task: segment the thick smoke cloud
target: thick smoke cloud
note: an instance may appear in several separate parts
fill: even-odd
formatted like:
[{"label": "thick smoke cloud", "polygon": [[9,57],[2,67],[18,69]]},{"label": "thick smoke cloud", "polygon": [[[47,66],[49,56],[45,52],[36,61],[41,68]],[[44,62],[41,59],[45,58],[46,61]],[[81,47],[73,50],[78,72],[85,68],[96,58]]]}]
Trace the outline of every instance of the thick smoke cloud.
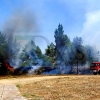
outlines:
[{"label": "thick smoke cloud", "polygon": [[7,19],[3,25],[2,33],[6,34],[8,41],[8,42],[11,48],[12,45],[10,44],[14,43],[16,37],[18,44],[19,42],[22,47],[28,42],[27,39],[25,39],[21,40],[20,37],[23,36],[24,36],[24,37],[37,35],[39,32],[39,27],[37,21],[38,23],[36,16],[36,15],[33,10],[29,8],[29,9],[24,7],[23,8],[19,8],[16,10],[14,10],[14,11]]},{"label": "thick smoke cloud", "polygon": [[[22,42],[18,41],[16,42],[15,40],[15,36],[20,36],[22,35],[27,36],[31,34],[32,35],[37,35],[38,31],[39,33],[39,28],[38,26],[36,17],[34,13],[31,9],[26,9],[22,8],[24,9],[18,9],[11,14],[10,17],[8,17],[3,26],[2,33],[6,35],[7,39],[7,42],[8,46],[7,44],[8,51],[7,51],[10,56],[12,52],[15,54],[16,54],[16,58],[10,57],[11,58],[7,60],[11,63],[12,63],[12,61],[16,62],[16,63],[18,62],[19,63],[18,59],[19,60],[17,56],[18,56],[18,50],[15,48],[19,48],[23,45],[24,47],[24,45],[26,41],[27,40],[22,41],[24,40],[20,41]],[[20,42],[20,45],[17,43],[18,42]]]}]

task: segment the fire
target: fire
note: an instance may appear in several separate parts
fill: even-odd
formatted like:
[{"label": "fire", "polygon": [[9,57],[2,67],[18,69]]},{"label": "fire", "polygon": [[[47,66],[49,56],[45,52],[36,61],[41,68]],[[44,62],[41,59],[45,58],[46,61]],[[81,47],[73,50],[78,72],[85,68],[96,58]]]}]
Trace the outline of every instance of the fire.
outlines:
[{"label": "fire", "polygon": [[13,74],[15,75],[19,75],[28,73],[29,70],[33,68],[31,67],[21,67],[23,66],[15,68],[11,66],[8,62],[5,62],[5,65],[8,71],[9,71]]},{"label": "fire", "polygon": [[12,72],[13,74],[15,69],[11,66],[10,65],[8,62],[5,62],[5,64],[8,70]]}]

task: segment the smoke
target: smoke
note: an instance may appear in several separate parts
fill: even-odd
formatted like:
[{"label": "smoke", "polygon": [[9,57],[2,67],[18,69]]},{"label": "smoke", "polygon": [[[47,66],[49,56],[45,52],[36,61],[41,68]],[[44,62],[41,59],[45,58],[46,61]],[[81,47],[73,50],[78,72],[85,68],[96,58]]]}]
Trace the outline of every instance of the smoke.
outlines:
[{"label": "smoke", "polygon": [[14,58],[9,59],[8,62],[9,60],[11,64],[12,60],[14,63],[15,61],[15,64],[17,62],[19,62],[17,56],[18,58],[17,53],[18,55],[18,50],[16,49],[17,47],[20,48],[20,45],[22,46],[26,40],[22,42],[23,41],[19,42],[20,44],[19,46],[18,42],[17,44],[18,40],[17,41],[16,43],[15,38],[17,35],[20,36],[22,35],[27,36],[31,34],[32,35],[38,34],[39,30],[38,24],[37,21],[36,16],[32,10],[33,9],[26,9],[24,6],[21,10],[20,8],[14,11],[7,19],[2,26],[3,26],[2,33],[6,35],[7,39],[8,49],[7,53],[8,51],[9,56],[11,56],[12,51],[15,55],[16,53],[16,61],[14,60]]},{"label": "smoke", "polygon": [[[33,9],[26,9],[25,7],[21,9],[18,9],[11,14],[4,23],[3,26],[2,33],[6,35],[7,39],[7,53],[9,57],[7,60],[7,62],[14,67],[14,65],[16,69],[15,73],[19,71],[21,71],[23,73],[31,69],[32,68],[31,72],[30,73],[36,69],[40,67],[41,66],[33,66],[31,63],[25,67],[26,68],[20,66],[20,61],[21,63],[22,59],[20,60],[18,56],[20,55],[19,50],[20,52],[19,48],[16,48],[20,46],[17,44],[18,40],[18,38],[16,43],[15,38],[17,35],[17,38],[22,36],[30,37],[32,36],[33,38],[33,36],[42,38],[43,39],[47,42],[48,42],[48,38],[47,40],[46,38],[42,36],[38,36],[37,34],[39,33],[39,27],[37,21],[38,23],[36,16],[32,10]],[[25,41],[24,40],[22,44],[22,41],[18,43],[21,43],[21,46],[25,44],[23,43],[26,42],[26,39]],[[31,47],[30,47],[26,49],[31,49]],[[31,55],[34,56],[35,59],[35,55]],[[31,51],[28,52],[31,53]]]},{"label": "smoke", "polygon": [[12,14],[5,22],[3,26],[3,33],[7,35],[19,35],[24,34],[25,35],[30,33],[33,34],[38,33],[39,30],[38,25],[36,21],[36,17],[33,11],[31,10],[30,10],[19,9],[17,10],[14,12]]},{"label": "smoke", "polygon": [[30,74],[32,74],[36,72],[33,72],[41,67],[42,66],[37,66],[39,65],[35,66],[30,66],[33,68],[27,72]]},{"label": "smoke", "polygon": [[[12,45],[10,44],[14,43],[16,36],[22,36],[20,35],[28,36],[29,34],[34,35],[38,33],[39,31],[39,29],[37,21],[36,16],[32,10],[33,9],[28,8],[30,9],[26,9],[24,6],[23,8],[19,8],[14,11],[10,16],[10,18],[9,16],[5,22],[4,22],[2,31],[7,37],[9,45]],[[18,40],[17,38],[17,42],[20,43],[21,46],[25,45],[25,43],[29,42],[25,40],[23,41],[18,41]]]}]

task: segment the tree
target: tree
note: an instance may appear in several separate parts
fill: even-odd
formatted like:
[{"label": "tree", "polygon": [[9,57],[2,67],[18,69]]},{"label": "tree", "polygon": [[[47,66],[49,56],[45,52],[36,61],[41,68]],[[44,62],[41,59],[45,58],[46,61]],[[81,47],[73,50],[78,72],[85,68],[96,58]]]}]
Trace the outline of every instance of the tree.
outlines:
[{"label": "tree", "polygon": [[50,45],[48,45],[47,49],[45,51],[45,55],[46,55],[53,58],[55,57],[55,46],[52,42]]},{"label": "tree", "polygon": [[17,42],[13,35],[10,34],[8,38],[7,36],[7,42],[6,55],[7,62],[13,63],[13,65],[16,61],[16,60],[18,57],[20,49],[20,44],[18,43]]},{"label": "tree", "polygon": [[81,37],[76,37],[73,39],[72,46],[73,46],[72,53],[73,53],[72,62],[71,60],[72,64],[76,64],[77,68],[77,75],[79,71],[79,64],[81,64],[81,65],[86,63],[86,58],[85,51],[84,47],[82,43],[83,43],[83,41]]},{"label": "tree", "polygon": [[5,65],[6,57],[6,53],[7,49],[6,51],[7,46],[7,42],[6,38],[4,34],[1,34],[1,31],[0,33],[0,75],[8,73],[7,72],[7,67]]},{"label": "tree", "polygon": [[20,55],[21,62],[21,66],[27,66],[34,65],[38,64],[38,57],[36,53],[36,46],[34,42],[35,41],[30,40],[32,41],[28,42],[22,51],[22,53]]},{"label": "tree", "polygon": [[97,61],[98,60],[97,53],[96,49],[91,46],[87,45],[89,46],[83,46],[83,41],[81,37],[75,37],[73,40],[72,45],[72,49],[73,47],[72,52],[73,56],[72,57],[72,62],[71,60],[72,64],[76,64],[77,66],[77,75],[80,67],[83,69],[82,66],[83,68],[83,64],[84,66],[88,61],[89,65],[92,61]]},{"label": "tree", "polygon": [[55,36],[54,34],[55,40],[55,44],[56,42],[55,48],[55,52],[56,58],[55,56],[56,60],[56,64],[61,74],[62,72],[66,73],[69,73],[71,69],[70,62],[70,57],[72,45],[68,36],[65,34],[64,33],[62,24],[59,24],[57,29],[55,31]]},{"label": "tree", "polygon": [[3,60],[7,60],[6,58],[7,56],[6,57],[7,47],[7,40],[5,35],[3,33],[2,35],[0,31],[0,61],[2,59]]},{"label": "tree", "polygon": [[1,65],[0,70],[0,74],[7,74],[8,72],[8,71],[7,67],[5,63],[8,63],[6,62],[11,63],[12,63],[13,60],[15,64],[15,60],[18,54],[19,50],[19,46],[15,40],[14,40],[13,36],[9,35],[9,37],[4,34],[3,35],[0,31],[0,64],[1,62],[0,67]]},{"label": "tree", "polygon": [[86,62],[85,55],[85,51],[84,53],[85,50],[83,44],[82,46],[83,41],[81,37],[77,37],[73,39],[72,45],[73,47],[72,46],[73,50],[72,48],[73,58],[72,63],[75,63],[73,64],[77,63],[81,63],[81,64]]},{"label": "tree", "polygon": [[56,50],[56,59],[60,59],[61,60],[67,64],[69,64],[70,58],[69,60],[70,56],[69,58],[71,49],[71,44],[70,40],[67,35],[64,35],[63,27],[60,23],[58,26],[58,29],[55,30],[55,38],[56,48],[55,46]]},{"label": "tree", "polygon": [[42,56],[42,52],[39,46],[36,46],[36,50],[35,50],[38,57],[41,58]]}]

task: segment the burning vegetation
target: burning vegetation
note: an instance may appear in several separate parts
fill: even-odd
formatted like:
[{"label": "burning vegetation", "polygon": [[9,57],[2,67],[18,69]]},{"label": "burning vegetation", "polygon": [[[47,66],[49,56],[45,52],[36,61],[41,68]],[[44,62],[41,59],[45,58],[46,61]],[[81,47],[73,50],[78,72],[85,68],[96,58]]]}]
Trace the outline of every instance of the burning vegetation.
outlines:
[{"label": "burning vegetation", "polygon": [[[34,74],[32,73],[41,74],[76,74],[74,73],[80,74],[78,73],[83,74],[90,73],[89,66],[89,64],[93,61],[98,61],[98,54],[96,50],[93,47],[89,46],[85,46],[83,45],[83,41],[81,37],[75,37],[72,42],[70,40],[66,34],[64,34],[63,27],[60,23],[55,31],[54,38],[55,36],[55,43],[56,44],[52,43],[46,47],[48,48],[45,50],[45,54],[42,54],[41,49],[40,50],[39,46],[36,46],[34,41],[32,40],[25,45],[22,51],[20,51],[20,44],[18,44],[13,35],[13,32],[15,32],[15,31],[11,31],[11,33],[9,33],[11,26],[10,28],[8,27],[9,31],[8,29],[8,35],[6,30],[5,33],[0,33],[0,74],[7,74],[9,73],[14,75],[15,74],[24,74],[29,73]],[[15,28],[14,30],[16,30]],[[15,66],[17,67],[14,67]]]}]

